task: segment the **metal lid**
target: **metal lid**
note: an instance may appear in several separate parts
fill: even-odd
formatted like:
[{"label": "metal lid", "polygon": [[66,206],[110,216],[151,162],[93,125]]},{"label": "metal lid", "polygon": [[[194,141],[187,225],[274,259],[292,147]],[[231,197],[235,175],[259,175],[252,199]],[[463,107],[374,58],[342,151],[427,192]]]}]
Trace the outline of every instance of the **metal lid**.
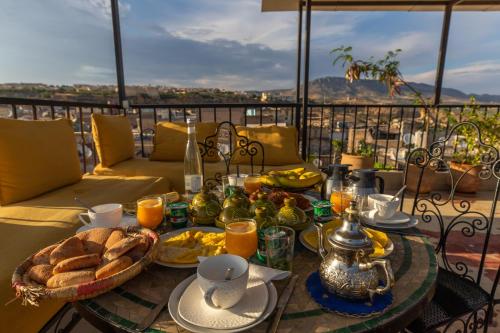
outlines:
[{"label": "metal lid", "polygon": [[328,240],[333,247],[338,246],[342,247],[344,249],[350,249],[357,250],[365,248],[372,249],[372,242],[363,231],[362,233],[360,225],[358,211],[356,207],[356,201],[350,201],[350,207],[345,210],[347,214],[343,221],[343,225],[333,233],[329,235]]}]

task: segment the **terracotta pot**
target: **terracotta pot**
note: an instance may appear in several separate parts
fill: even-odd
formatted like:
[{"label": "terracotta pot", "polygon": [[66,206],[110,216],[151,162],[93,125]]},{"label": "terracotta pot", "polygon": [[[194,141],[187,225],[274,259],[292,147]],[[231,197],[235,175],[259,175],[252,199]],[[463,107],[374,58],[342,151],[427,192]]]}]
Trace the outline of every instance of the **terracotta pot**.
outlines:
[{"label": "terracotta pot", "polygon": [[[406,183],[408,191],[415,193],[417,192],[418,179],[422,169],[413,164],[409,164],[408,169],[407,179]],[[428,167],[425,167],[422,177],[419,193],[422,194],[426,194],[432,191],[433,189],[434,180],[435,176],[435,172]]]},{"label": "terracotta pot", "polygon": [[[450,164],[450,168],[456,187],[455,191],[461,193],[476,193],[479,189],[481,184],[481,180],[479,177],[479,173],[483,166],[474,166],[467,164],[452,162]],[[464,175],[460,181],[456,183],[462,175],[463,173]],[[464,172],[468,172],[465,175]]]},{"label": "terracotta pot", "polygon": [[353,165],[349,168],[352,170],[361,169],[370,169],[374,167],[374,163],[375,161],[374,157],[365,157],[357,155],[343,154],[342,153],[341,164],[349,164]]}]

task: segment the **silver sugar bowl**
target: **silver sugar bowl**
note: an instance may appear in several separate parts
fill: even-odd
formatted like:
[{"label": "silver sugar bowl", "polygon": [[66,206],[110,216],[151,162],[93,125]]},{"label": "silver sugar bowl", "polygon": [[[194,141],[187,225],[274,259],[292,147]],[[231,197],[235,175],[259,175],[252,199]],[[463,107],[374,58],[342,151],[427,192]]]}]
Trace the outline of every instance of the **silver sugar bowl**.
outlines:
[{"label": "silver sugar bowl", "polygon": [[[327,237],[328,243],[332,246],[329,252],[325,250],[323,239],[323,225],[319,223],[315,224],[318,234],[319,253],[322,259],[319,270],[319,274],[322,286],[330,292],[349,299],[365,299],[369,298],[372,302],[375,294],[384,294],[388,292],[394,284],[394,277],[389,260],[379,259],[372,260],[369,256],[373,251],[372,242],[361,229],[358,212],[355,201],[350,201],[350,207],[346,209],[346,216],[341,227]],[[382,270],[385,276],[385,286],[379,286],[379,273],[377,266]]]}]

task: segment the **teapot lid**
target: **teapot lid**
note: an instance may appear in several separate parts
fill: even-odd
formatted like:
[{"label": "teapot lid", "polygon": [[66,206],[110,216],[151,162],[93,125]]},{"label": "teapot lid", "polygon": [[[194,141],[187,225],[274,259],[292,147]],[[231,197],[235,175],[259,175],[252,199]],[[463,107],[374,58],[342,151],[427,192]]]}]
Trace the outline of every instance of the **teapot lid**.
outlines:
[{"label": "teapot lid", "polygon": [[353,200],[349,202],[351,206],[344,211],[348,214],[344,217],[342,226],[333,233],[329,235],[328,240],[332,245],[336,245],[344,248],[361,249],[363,248],[372,249],[372,242],[362,230],[359,221],[359,212],[356,206],[356,201]]}]

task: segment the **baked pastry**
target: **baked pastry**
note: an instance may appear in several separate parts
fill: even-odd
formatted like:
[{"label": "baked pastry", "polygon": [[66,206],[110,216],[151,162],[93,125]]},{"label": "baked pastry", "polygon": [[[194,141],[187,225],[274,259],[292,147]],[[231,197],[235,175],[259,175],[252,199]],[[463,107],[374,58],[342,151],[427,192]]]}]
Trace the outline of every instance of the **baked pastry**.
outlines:
[{"label": "baked pastry", "polygon": [[56,274],[64,272],[71,271],[79,270],[85,268],[94,267],[100,264],[101,260],[100,256],[95,253],[71,258],[69,258],[59,262],[53,269],[53,273]]},{"label": "baked pastry", "polygon": [[109,262],[98,269],[95,274],[97,279],[102,279],[110,276],[122,271],[123,270],[127,268],[133,264],[133,260],[130,257],[126,256],[122,256],[118,258]]},{"label": "baked pastry", "polygon": [[122,229],[116,229],[112,231],[106,242],[104,246],[104,252],[106,252],[116,243],[127,237],[125,233]]},{"label": "baked pastry", "polygon": [[57,244],[54,244],[47,247],[41,250],[33,256],[32,261],[34,265],[47,264],[51,263],[50,262],[50,255],[53,250],[57,247]]},{"label": "baked pastry", "polygon": [[141,239],[138,237],[127,237],[117,242],[104,253],[103,258],[109,261],[111,261],[121,256],[139,244]]},{"label": "baked pastry", "polygon": [[145,254],[148,250],[150,245],[149,244],[149,240],[146,236],[142,235],[139,235],[140,241],[134,248],[127,253],[127,256],[131,257],[134,262],[138,261],[139,260],[144,257]]},{"label": "baked pastry", "polygon": [[69,238],[64,241],[60,244],[51,252],[50,257],[50,265],[54,265],[58,264],[62,260],[78,256],[84,255],[85,253],[82,241],[78,237],[74,236],[74,237]]},{"label": "baked pastry", "polygon": [[95,280],[95,271],[90,269],[85,270],[75,271],[61,273],[54,275],[47,281],[47,287],[52,288],[56,288],[63,287],[90,282]]},{"label": "baked pastry", "polygon": [[28,272],[28,274],[29,278],[41,284],[45,285],[50,278],[52,277],[53,273],[52,273],[54,266],[49,264],[38,264],[40,265],[35,265],[30,268]]},{"label": "baked pastry", "polygon": [[76,236],[83,242],[85,253],[88,254],[96,253],[100,255],[103,253],[104,245],[109,237],[114,230],[110,228],[94,228],[77,234]]}]

